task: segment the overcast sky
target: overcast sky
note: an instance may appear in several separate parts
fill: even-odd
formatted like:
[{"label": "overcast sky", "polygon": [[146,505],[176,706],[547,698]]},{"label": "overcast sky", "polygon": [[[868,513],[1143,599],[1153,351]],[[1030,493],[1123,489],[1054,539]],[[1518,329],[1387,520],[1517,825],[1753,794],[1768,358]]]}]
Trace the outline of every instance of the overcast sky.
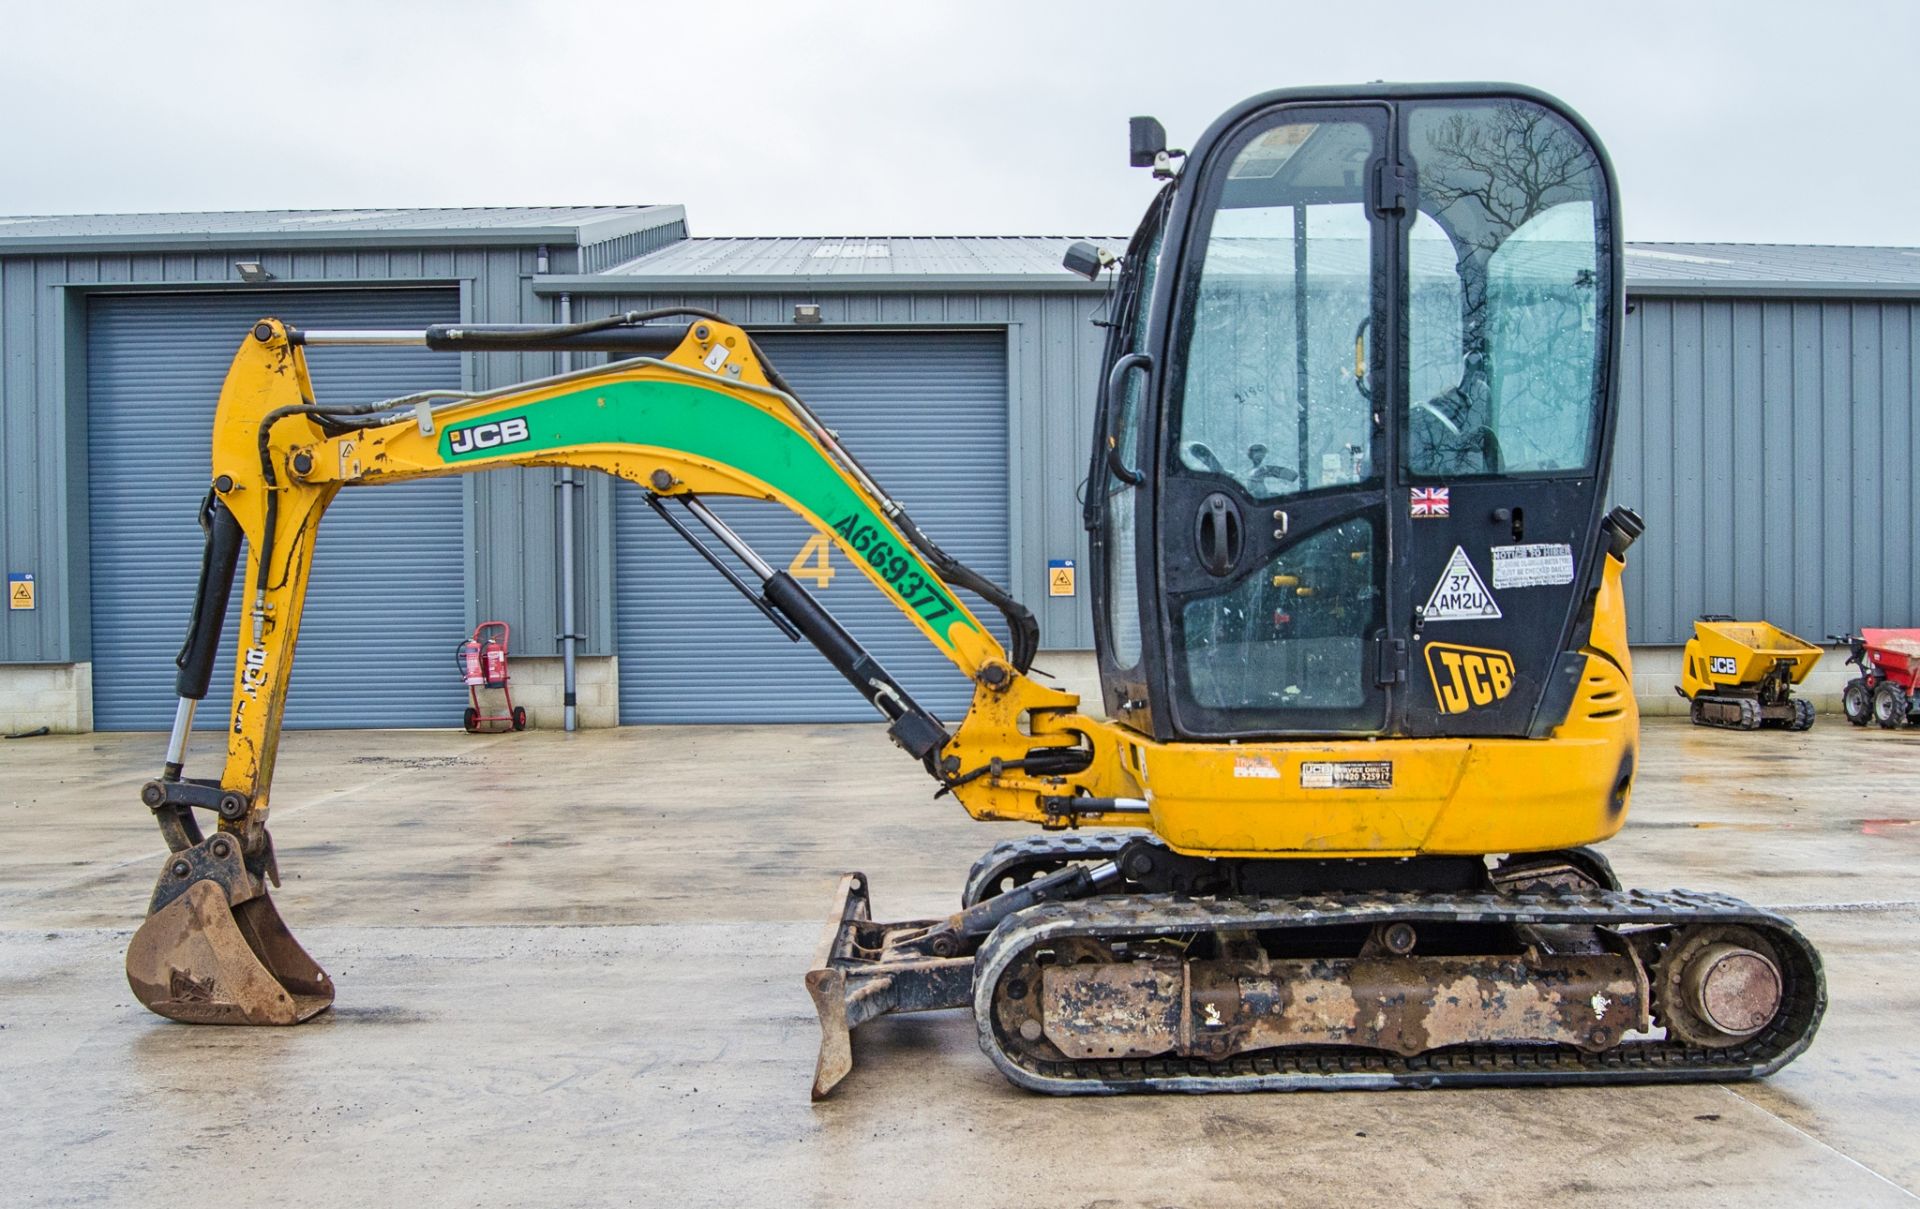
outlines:
[{"label": "overcast sky", "polygon": [[676,3],[491,0],[208,4],[185,0],[131,4],[0,0],[0,214],[219,209],[684,202],[695,234],[1125,233],[1152,192],[1148,174],[1125,167],[1126,117],[1154,113],[1182,147],[1233,101],[1272,87],[1371,80],[1510,79],[1548,89],[1584,112],[1608,145],[1621,175],[1628,238],[1920,245],[1914,87],[1920,3],[1866,0],[1587,3],[1125,2]]}]

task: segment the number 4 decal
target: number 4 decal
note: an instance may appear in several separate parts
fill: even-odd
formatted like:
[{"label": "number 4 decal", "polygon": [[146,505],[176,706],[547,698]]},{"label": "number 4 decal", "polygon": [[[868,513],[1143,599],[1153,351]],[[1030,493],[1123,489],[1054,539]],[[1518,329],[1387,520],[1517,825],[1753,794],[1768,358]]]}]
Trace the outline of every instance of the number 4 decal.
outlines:
[{"label": "number 4 decal", "polygon": [[815,587],[823,590],[828,588],[835,573],[830,561],[831,544],[824,534],[813,533],[792,559],[787,570],[795,579],[811,579]]}]

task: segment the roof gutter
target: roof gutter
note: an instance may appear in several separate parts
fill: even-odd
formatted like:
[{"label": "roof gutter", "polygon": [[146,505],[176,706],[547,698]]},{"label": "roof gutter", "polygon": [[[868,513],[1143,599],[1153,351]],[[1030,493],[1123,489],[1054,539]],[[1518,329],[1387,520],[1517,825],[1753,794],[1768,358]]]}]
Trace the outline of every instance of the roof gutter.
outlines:
[{"label": "roof gutter", "polygon": [[1685,279],[1636,281],[1629,277],[1625,289],[1632,298],[1656,298],[1719,297],[1765,299],[1861,300],[1881,301],[1920,300],[1920,283],[1867,283],[1848,281],[1817,282],[1750,281]]}]

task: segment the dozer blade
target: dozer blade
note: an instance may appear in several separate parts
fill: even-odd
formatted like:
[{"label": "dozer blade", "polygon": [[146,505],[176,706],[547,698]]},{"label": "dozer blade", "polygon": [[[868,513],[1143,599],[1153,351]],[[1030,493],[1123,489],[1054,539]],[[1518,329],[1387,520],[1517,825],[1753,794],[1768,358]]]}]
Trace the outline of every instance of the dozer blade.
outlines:
[{"label": "dozer blade", "polygon": [[973,957],[934,958],[894,949],[897,942],[916,937],[942,921],[877,924],[871,921],[870,890],[864,874],[852,873],[842,876],[828,925],[805,981],[819,1017],[821,1036],[811,1099],[823,1100],[852,1070],[851,1030],[883,1014],[965,1007],[972,1003]]},{"label": "dozer blade", "polygon": [[197,880],[148,917],[132,939],[125,962],[130,988],[145,1006],[164,1017],[190,1023],[288,1025],[302,1022],[329,1008],[335,995],[331,980],[290,934],[264,890],[237,905],[230,905],[219,881]]}]

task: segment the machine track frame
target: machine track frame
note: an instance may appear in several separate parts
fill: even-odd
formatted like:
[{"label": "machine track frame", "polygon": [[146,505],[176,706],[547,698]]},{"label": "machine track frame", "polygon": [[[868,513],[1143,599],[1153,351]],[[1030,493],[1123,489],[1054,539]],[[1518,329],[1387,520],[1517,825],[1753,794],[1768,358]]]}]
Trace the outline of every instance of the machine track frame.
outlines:
[{"label": "machine track frame", "polygon": [[[1808,1047],[1825,1010],[1826,995],[1819,955],[1786,918],[1736,899],[1712,893],[1590,890],[1521,895],[1341,894],[1292,899],[1201,900],[1162,895],[1117,895],[1032,907],[1005,922],[980,948],[974,974],[974,1009],[981,1047],[1010,1081],[1031,1090],[1053,1094],[1390,1089],[1502,1085],[1554,1085],[1747,1080],[1772,1074]],[[998,1011],[1009,970],[1042,946],[1090,942],[1098,944],[1187,935],[1398,924],[1504,927],[1624,929],[1637,946],[1665,941],[1648,932],[1696,927],[1741,928],[1763,935],[1780,961],[1782,990],[1779,1010],[1762,1030],[1738,1044],[1710,1047],[1675,1040],[1631,1039],[1595,1053],[1560,1044],[1480,1044],[1451,1046],[1406,1056],[1369,1048],[1316,1045],[1260,1050],[1217,1061],[1178,1057],[1062,1060],[1037,1057],[1021,1039],[1007,1034]],[[1662,1003],[1656,987],[1652,1008],[1657,1019]]]}]

